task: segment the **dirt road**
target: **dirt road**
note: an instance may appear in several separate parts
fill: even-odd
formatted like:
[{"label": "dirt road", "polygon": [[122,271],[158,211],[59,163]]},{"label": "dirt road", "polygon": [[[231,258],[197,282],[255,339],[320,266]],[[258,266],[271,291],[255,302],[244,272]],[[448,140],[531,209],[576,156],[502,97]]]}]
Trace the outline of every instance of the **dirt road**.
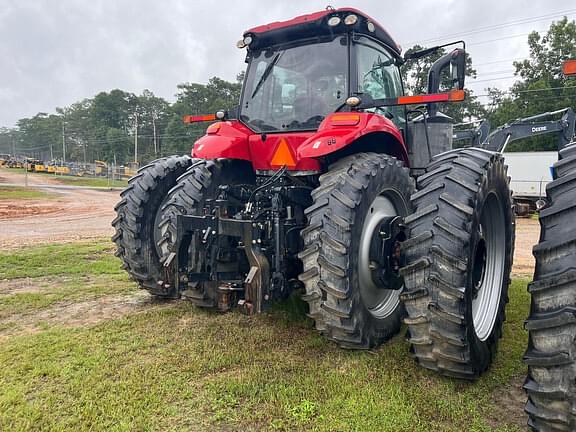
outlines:
[{"label": "dirt road", "polygon": [[525,276],[532,279],[535,264],[532,252],[533,246],[537,244],[539,240],[540,230],[540,225],[537,220],[528,218],[518,218],[516,221],[516,236],[513,273],[518,276]]},{"label": "dirt road", "polygon": [[[115,191],[81,188],[61,187],[52,179],[47,176],[29,174],[28,179],[28,185],[38,189],[43,189],[44,184],[51,187],[45,189],[57,197],[47,200],[19,200],[5,204],[0,215],[0,246],[2,250],[41,243],[76,241],[113,235],[113,230],[110,223],[114,217],[114,212],[113,208],[119,199],[119,192]],[[0,169],[0,184],[24,184],[24,176],[18,173],[14,173],[7,169]]]}]

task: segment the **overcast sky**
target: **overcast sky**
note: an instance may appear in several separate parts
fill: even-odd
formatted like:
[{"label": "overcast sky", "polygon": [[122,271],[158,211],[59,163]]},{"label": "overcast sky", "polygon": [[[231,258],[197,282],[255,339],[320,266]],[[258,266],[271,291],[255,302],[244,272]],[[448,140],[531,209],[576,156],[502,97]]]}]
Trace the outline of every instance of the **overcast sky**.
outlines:
[{"label": "overcast sky", "polygon": [[[39,112],[53,112],[55,108],[116,88],[140,94],[146,88],[173,102],[177,84],[184,82],[205,82],[214,75],[232,81],[243,68],[244,51],[234,47],[244,30],[254,26],[324,9],[328,1],[302,0],[231,1],[161,0],[0,0],[0,126],[12,126],[19,118],[32,116]],[[370,0],[346,1],[330,0],[329,4],[338,7],[350,6],[361,9],[385,27],[403,48],[408,48],[416,42],[437,43],[428,40],[453,35],[450,39],[464,38],[479,73],[478,82],[468,81],[467,86],[480,95],[487,86],[508,87],[513,81],[511,60],[527,56],[526,39],[530,30],[546,30],[551,22],[564,14],[573,19],[576,15],[576,4],[565,0],[504,1],[500,0],[414,0],[410,1]],[[495,27],[513,22],[518,24]]]}]

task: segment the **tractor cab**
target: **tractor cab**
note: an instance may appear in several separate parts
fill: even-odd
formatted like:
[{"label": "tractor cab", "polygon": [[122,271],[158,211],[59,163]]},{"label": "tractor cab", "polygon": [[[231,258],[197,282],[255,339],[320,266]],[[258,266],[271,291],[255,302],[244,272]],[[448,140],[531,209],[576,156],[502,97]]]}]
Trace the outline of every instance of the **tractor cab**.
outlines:
[{"label": "tractor cab", "polygon": [[[248,49],[246,60],[248,67],[239,109],[239,120],[257,133],[269,133],[317,130],[324,119],[332,113],[347,108],[346,101],[350,96],[361,95],[374,99],[395,98],[404,95],[398,66],[401,62],[400,48],[381,27],[368,17],[353,9],[341,9],[337,11],[330,10],[298,18],[291,21],[258,27],[247,31],[237,45]],[[404,122],[403,109],[394,108],[380,111],[401,128]]]}]

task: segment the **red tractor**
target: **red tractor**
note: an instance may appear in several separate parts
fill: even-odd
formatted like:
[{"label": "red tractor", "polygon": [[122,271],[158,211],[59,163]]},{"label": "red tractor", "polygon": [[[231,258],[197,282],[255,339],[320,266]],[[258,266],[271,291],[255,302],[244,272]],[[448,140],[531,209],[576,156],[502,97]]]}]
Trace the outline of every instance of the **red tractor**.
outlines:
[{"label": "red tractor", "polygon": [[[366,349],[378,346],[398,332],[403,319],[407,325],[412,352],[421,365],[449,376],[474,379],[487,369],[493,358],[502,327],[513,254],[514,224],[506,167],[500,154],[480,149],[452,149],[452,120],[438,111],[439,104],[464,99],[465,51],[460,47],[441,57],[430,70],[427,95],[405,96],[400,70],[406,59],[399,46],[376,21],[354,8],[331,9],[254,28],[245,32],[237,47],[246,50],[247,71],[238,108],[210,115],[186,117],[187,122],[217,120],[193,146],[192,155],[161,158],[138,170],[116,207],[114,242],[129,274],[154,296],[169,298],[185,297],[199,307],[223,311],[237,307],[248,313],[257,313],[298,289],[309,306],[309,315],[321,333],[345,348]],[[423,57],[442,47],[411,53],[411,58]]]}]

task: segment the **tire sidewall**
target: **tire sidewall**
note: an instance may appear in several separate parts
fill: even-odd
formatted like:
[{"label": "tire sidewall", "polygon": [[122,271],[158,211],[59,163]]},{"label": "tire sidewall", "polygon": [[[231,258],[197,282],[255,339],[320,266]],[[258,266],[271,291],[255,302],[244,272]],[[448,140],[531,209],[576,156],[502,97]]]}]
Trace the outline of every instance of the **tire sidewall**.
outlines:
[{"label": "tire sidewall", "polygon": [[504,217],[505,241],[505,247],[503,275],[501,283],[499,302],[494,324],[488,337],[483,341],[478,338],[474,325],[472,309],[473,297],[473,272],[469,271],[466,278],[465,297],[466,301],[465,322],[470,324],[467,327],[467,341],[470,345],[470,353],[479,373],[484,372],[492,362],[496,353],[498,341],[501,336],[503,322],[505,318],[505,308],[508,298],[509,275],[512,263],[513,243],[514,239],[513,232],[514,222],[507,178],[502,158],[498,156],[488,167],[479,189],[474,208],[473,216],[470,226],[471,236],[467,253],[469,266],[473,263],[476,246],[479,240],[479,232],[480,218],[488,197],[492,194],[496,195]]},{"label": "tire sidewall", "polygon": [[405,315],[403,303],[399,301],[394,312],[383,318],[376,318],[365,304],[362,298],[358,273],[358,261],[360,244],[364,222],[372,203],[377,196],[384,194],[393,201],[399,216],[406,216],[412,212],[410,197],[413,191],[413,180],[399,162],[393,159],[393,163],[378,169],[377,175],[372,175],[361,197],[361,201],[357,206],[351,233],[349,288],[352,292],[353,309],[357,309],[361,312],[357,316],[362,322],[360,327],[373,332],[372,338],[379,340],[387,339],[399,330],[402,319]]},{"label": "tire sidewall", "polygon": [[153,270],[157,279],[160,278],[162,266],[156,245],[157,243],[157,235],[161,234],[157,230],[156,223],[161,221],[161,212],[164,204],[168,198],[169,192],[176,183],[179,175],[174,171],[170,171],[156,180],[156,186],[153,191],[149,193],[149,198],[145,205],[142,217],[142,230],[140,235],[143,240],[142,245],[146,250],[141,254],[144,258],[151,261],[147,263],[148,268]]}]

